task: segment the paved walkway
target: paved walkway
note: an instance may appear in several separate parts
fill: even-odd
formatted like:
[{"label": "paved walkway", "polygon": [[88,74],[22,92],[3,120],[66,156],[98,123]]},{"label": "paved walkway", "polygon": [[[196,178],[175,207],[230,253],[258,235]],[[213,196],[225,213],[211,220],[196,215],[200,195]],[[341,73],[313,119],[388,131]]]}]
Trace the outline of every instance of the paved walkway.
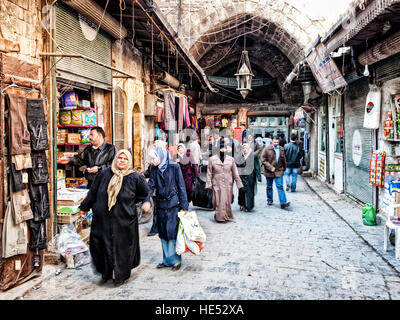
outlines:
[{"label": "paved walkway", "polygon": [[235,194],[234,214],[236,221],[225,224],[218,224],[213,221],[214,211],[195,209],[208,238],[201,255],[197,256],[185,253],[181,270],[174,272],[168,269],[159,270],[154,267],[163,259],[159,237],[146,237],[151,223],[140,225],[142,261],[140,266],[132,271],[130,281],[115,289],[112,284],[98,285],[99,275],[94,274],[90,265],[74,270],[64,269],[60,275],[51,277],[42,283],[40,288],[27,293],[23,299],[106,299],[182,299],[186,300],[257,299],[400,299],[399,265],[394,258],[394,252],[382,253],[383,226],[367,227],[362,225],[360,206],[340,195],[336,194],[318,181],[310,178],[299,178],[297,192],[286,194],[291,205],[289,210],[281,210],[275,193],[273,207],[266,206],[265,189],[265,180],[260,184],[256,200],[256,213],[240,212]]}]

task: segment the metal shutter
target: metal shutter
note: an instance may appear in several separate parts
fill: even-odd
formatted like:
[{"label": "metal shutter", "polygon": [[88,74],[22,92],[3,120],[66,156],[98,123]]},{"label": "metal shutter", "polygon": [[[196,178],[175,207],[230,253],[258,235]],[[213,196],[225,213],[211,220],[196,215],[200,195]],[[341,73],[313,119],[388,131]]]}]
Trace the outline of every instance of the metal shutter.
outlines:
[{"label": "metal shutter", "polygon": [[[369,177],[370,159],[373,148],[373,130],[364,128],[363,126],[364,114],[364,110],[366,99],[369,89],[367,77],[351,84],[345,94],[344,131],[345,129],[345,160],[346,164],[345,185],[345,192],[364,203],[369,203],[373,204],[373,186],[369,184]],[[361,160],[358,166],[353,162],[353,137],[356,130],[359,131],[361,138]]]},{"label": "metal shutter", "polygon": [[[82,31],[80,19],[91,25],[94,30],[87,29],[92,32],[98,28],[85,18],[72,9],[57,2],[56,9],[56,21],[55,40],[58,46],[56,53],[64,53],[81,54],[104,64],[111,66],[112,59],[111,54],[111,39],[100,29],[95,38],[91,41],[86,38]],[[81,82],[105,89],[111,89],[112,81],[112,74],[110,69],[104,67],[80,58],[63,58],[56,64],[57,76],[59,77],[74,81]]]},{"label": "metal shutter", "polygon": [[400,53],[399,53],[380,61],[375,64],[377,80],[380,81],[387,81],[398,77],[400,73]]}]

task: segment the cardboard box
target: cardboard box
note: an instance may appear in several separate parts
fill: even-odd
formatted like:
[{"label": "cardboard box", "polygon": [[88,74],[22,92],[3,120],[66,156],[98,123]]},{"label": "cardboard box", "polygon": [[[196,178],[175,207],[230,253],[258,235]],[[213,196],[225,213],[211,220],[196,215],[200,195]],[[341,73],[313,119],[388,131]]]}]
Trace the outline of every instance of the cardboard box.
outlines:
[{"label": "cardboard box", "polygon": [[80,144],[81,142],[81,135],[78,133],[68,133],[67,139],[67,143],[69,143]]}]

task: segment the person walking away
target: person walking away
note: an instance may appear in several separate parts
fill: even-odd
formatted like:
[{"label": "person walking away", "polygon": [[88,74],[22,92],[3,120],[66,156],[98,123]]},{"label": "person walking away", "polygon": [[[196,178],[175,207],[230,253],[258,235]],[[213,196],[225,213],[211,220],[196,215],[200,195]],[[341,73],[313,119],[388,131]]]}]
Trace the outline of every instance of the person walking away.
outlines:
[{"label": "person walking away", "polygon": [[235,180],[238,189],[240,190],[243,186],[233,157],[227,155],[224,145],[224,140],[222,140],[220,146],[220,153],[212,156],[209,160],[207,171],[206,188],[212,190],[213,198],[212,196],[213,207],[216,212],[214,217],[217,222],[226,222],[234,219],[231,206],[233,195],[233,184]]},{"label": "person walking away", "polygon": [[146,212],[150,209],[150,196],[156,191],[155,209],[157,212],[157,220],[158,232],[161,242],[163,254],[163,259],[162,263],[158,264],[157,268],[171,267],[175,271],[180,269],[182,261],[181,256],[176,254],[175,247],[179,221],[178,212],[181,210],[188,211],[188,204],[184,180],[179,164],[169,161],[169,151],[164,147],[156,147],[149,152],[154,167],[151,169],[148,184],[150,191],[148,196],[142,206],[143,211]]},{"label": "person walking away", "polygon": [[238,203],[240,207],[240,211],[252,212],[255,205],[254,200],[257,188],[257,180],[261,183],[261,175],[260,166],[258,158],[254,152],[250,148],[249,144],[245,143],[242,147],[242,152],[237,161],[237,165],[240,176],[243,186],[243,188],[239,190]]},{"label": "person walking away", "polygon": [[116,153],[116,149],[114,145],[105,142],[105,134],[104,130],[100,127],[92,127],[90,133],[90,141],[91,145],[87,146],[82,152],[75,156],[69,158],[67,157],[59,159],[59,163],[66,164],[79,167],[86,166],[84,173],[85,178],[88,180],[88,188],[90,188],[97,174],[103,170],[110,168]]},{"label": "person walking away", "polygon": [[201,147],[198,141],[198,137],[196,132],[197,131],[193,130],[191,140],[189,141],[188,148],[193,158],[194,164],[195,164],[199,167],[201,164]]},{"label": "person walking away", "polygon": [[101,284],[112,278],[115,286],[122,284],[130,277],[131,270],[140,264],[140,255],[138,221],[136,204],[147,198],[149,189],[143,176],[133,171],[133,165],[132,156],[128,150],[120,150],[113,161],[111,167],[100,171],[96,177],[86,197],[79,207],[81,214],[87,213],[91,208],[93,213],[90,235],[90,252],[95,269],[102,274]]},{"label": "person walking away", "polygon": [[284,148],[285,144],[287,144],[287,141],[285,137],[285,134],[281,133],[279,136],[279,141],[280,139],[279,144],[282,148],[283,146]]},{"label": "person walking away", "polygon": [[275,181],[276,189],[277,187],[281,208],[283,209],[289,206],[291,202],[287,202],[286,196],[285,192],[283,188],[283,176],[286,169],[286,161],[285,152],[283,147],[279,146],[279,136],[274,136],[272,140],[272,144],[264,149],[263,153],[261,157],[261,162],[264,168],[264,175],[266,176],[267,184],[266,190],[267,196],[267,205],[272,205],[273,201],[273,182]]},{"label": "person walking away", "polygon": [[192,200],[192,195],[195,179],[199,178],[199,174],[198,167],[193,158],[191,154],[191,150],[186,150],[186,149],[183,143],[179,143],[177,148],[178,156],[176,162],[179,163],[182,173],[185,185],[187,197],[189,204]]},{"label": "person walking away", "polygon": [[262,137],[257,137],[255,140],[255,145],[256,147],[254,152],[258,159],[259,159],[265,147]]},{"label": "person walking away", "polygon": [[[290,191],[295,193],[297,181],[298,171],[300,167],[300,160],[302,157],[302,151],[300,147],[297,143],[297,134],[292,134],[290,138],[290,143],[286,144],[284,148],[286,157],[287,167],[284,173],[285,178],[286,182],[286,191],[292,190]],[[291,181],[290,176],[292,176],[292,181]]]}]

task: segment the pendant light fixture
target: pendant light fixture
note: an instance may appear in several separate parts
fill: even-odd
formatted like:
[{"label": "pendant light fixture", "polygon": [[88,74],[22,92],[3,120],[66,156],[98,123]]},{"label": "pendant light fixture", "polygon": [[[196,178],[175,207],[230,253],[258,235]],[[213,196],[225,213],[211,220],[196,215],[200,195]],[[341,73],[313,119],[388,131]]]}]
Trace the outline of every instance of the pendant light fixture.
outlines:
[{"label": "pendant light fixture", "polygon": [[252,90],[251,87],[252,77],[253,79],[254,75],[252,72],[247,50],[246,49],[246,37],[244,34],[244,49],[242,52],[240,60],[237,71],[235,74],[237,80],[238,86],[236,90],[239,90],[244,100],[247,97],[248,93]]}]

